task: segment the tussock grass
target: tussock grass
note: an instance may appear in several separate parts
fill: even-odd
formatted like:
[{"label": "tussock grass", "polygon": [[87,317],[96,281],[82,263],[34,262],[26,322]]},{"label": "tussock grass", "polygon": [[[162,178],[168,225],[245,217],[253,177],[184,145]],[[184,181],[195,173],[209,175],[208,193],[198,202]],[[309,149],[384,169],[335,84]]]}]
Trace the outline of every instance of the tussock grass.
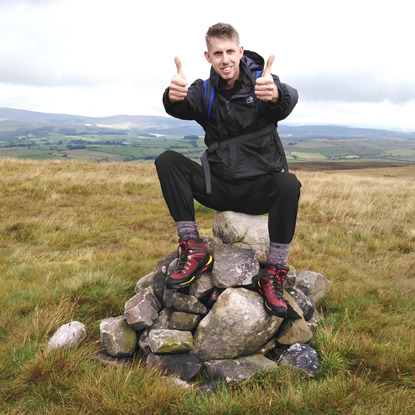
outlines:
[{"label": "tussock grass", "polygon": [[[298,176],[303,185],[297,229],[289,259],[291,268],[319,271],[332,281],[332,288],[319,311],[325,318],[312,341],[320,356],[322,368],[316,379],[309,381],[293,369],[281,368],[259,374],[252,379],[229,388],[222,387],[214,394],[197,394],[197,386],[185,389],[163,378],[161,372],[146,370],[144,362],[138,356],[130,367],[118,368],[103,366],[90,358],[99,351],[99,323],[103,318],[121,315],[126,300],[133,294],[136,281],[151,271],[157,261],[177,248],[176,230],[162,198],[154,167],[149,165],[118,163],[96,164],[80,162],[0,159],[0,412],[7,414],[285,414],[411,414],[415,412],[414,388],[415,384],[415,308],[413,301],[415,290],[415,167],[316,172],[298,171]],[[47,341],[59,326],[73,320],[83,321],[89,331],[86,341],[76,349],[44,353]],[[212,211],[196,204],[197,220],[202,234],[211,235]]]}]

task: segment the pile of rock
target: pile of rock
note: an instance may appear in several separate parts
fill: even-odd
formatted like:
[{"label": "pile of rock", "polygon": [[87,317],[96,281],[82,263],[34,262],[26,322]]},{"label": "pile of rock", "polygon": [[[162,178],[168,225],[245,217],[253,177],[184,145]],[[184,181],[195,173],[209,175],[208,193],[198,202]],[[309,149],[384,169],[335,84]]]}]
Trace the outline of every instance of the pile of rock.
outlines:
[{"label": "pile of rock", "polygon": [[320,316],[316,309],[320,306],[330,287],[330,282],[318,272],[290,270],[285,285],[285,298],[288,304],[288,317],[284,319],[269,315],[265,311],[262,298],[255,290],[252,281],[261,271],[261,266],[266,260],[269,242],[266,217],[245,215],[232,212],[216,212],[213,225],[214,238],[204,238],[210,252],[215,258],[212,270],[201,275],[197,282],[189,287],[178,290],[166,289],[165,282],[167,277],[175,268],[176,252],[171,253],[157,264],[152,272],[138,281],[135,288],[135,295],[126,302],[124,315],[103,320],[100,325],[101,342],[106,354],[115,358],[128,357],[140,352],[146,356],[148,368],[159,367],[167,374],[174,374],[185,380],[193,379],[202,369],[214,379],[224,379],[234,381],[248,378],[258,371],[281,365],[296,366],[312,378],[320,368],[317,353],[307,344],[316,332]]}]

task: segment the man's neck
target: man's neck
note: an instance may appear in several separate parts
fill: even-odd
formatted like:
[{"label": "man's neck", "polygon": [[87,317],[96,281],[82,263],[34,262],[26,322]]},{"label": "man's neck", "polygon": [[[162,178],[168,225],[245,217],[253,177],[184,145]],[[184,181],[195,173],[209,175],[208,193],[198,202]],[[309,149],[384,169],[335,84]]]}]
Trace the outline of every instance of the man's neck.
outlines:
[{"label": "man's neck", "polygon": [[228,90],[233,88],[235,84],[235,82],[239,79],[240,75],[240,70],[239,68],[237,75],[238,76],[236,76],[230,80],[225,81],[226,84],[225,89],[227,89]]}]

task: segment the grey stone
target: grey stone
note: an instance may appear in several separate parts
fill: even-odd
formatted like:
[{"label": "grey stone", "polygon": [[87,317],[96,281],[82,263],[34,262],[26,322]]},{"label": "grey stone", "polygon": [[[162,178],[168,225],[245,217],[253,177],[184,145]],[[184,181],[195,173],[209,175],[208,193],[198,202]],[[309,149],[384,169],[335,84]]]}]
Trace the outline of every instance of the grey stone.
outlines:
[{"label": "grey stone", "polygon": [[177,257],[177,250],[175,250],[159,261],[154,268],[153,271],[154,274],[166,274],[170,263]]},{"label": "grey stone", "polygon": [[299,288],[303,292],[314,301],[316,307],[320,307],[324,298],[328,293],[331,285],[330,281],[326,279],[323,275],[317,272],[311,271],[301,271],[297,273],[295,286]]},{"label": "grey stone", "polygon": [[149,341],[150,343],[149,335],[150,331],[156,329],[169,329],[169,325],[171,316],[175,309],[169,308],[165,308],[161,310],[158,316],[154,321],[151,327],[145,329],[141,334],[139,338],[138,344],[140,348],[145,352],[143,353],[149,353],[150,349]]},{"label": "grey stone", "polygon": [[318,357],[317,353],[309,344],[295,343],[286,351],[279,357],[278,364],[281,366],[290,366],[301,370],[310,377],[314,377],[321,368],[321,364]]},{"label": "grey stone", "polygon": [[210,376],[214,379],[222,379],[228,382],[235,382],[251,378],[257,372],[271,369],[278,366],[276,363],[261,354],[248,356],[235,359],[215,360],[205,362],[204,369],[207,373]]},{"label": "grey stone", "polygon": [[217,237],[202,237],[202,238],[205,243],[207,247],[207,251],[212,255],[214,256],[215,252],[219,251],[223,246],[223,243],[221,239]]},{"label": "grey stone", "polygon": [[50,339],[45,349],[48,351],[65,347],[69,348],[73,348],[77,346],[86,336],[86,330],[85,325],[77,321],[72,321],[72,322],[62,325],[53,335]]},{"label": "grey stone", "polygon": [[201,315],[182,312],[174,312],[171,317],[168,329],[174,329],[188,331],[192,331],[197,325],[201,319]]},{"label": "grey stone", "polygon": [[135,288],[135,292],[138,293],[143,290],[151,288],[153,293],[161,303],[163,301],[163,297],[166,281],[166,276],[162,272],[156,273],[153,271],[140,279],[136,284]]},{"label": "grey stone", "polygon": [[313,336],[313,332],[305,320],[302,317],[301,319],[291,320],[285,320],[277,338],[278,343],[285,345],[291,345],[295,343],[305,343],[309,341]]},{"label": "grey stone", "polygon": [[151,326],[153,322],[158,316],[158,312],[160,308],[160,305],[151,288],[147,288],[140,291],[126,302],[124,314],[128,324],[138,331]]},{"label": "grey stone", "polygon": [[124,357],[133,355],[136,349],[137,343],[137,332],[128,325],[124,316],[120,316],[113,318],[109,318],[101,321],[100,326],[100,338],[101,344],[109,355],[116,357]]},{"label": "grey stone", "polygon": [[174,312],[174,309],[170,307],[165,307],[167,308],[163,308],[159,313],[158,316],[154,321],[151,327],[151,329],[159,329],[157,328],[163,329],[167,329],[169,326],[170,321],[171,317]]},{"label": "grey stone", "polygon": [[268,220],[267,216],[257,215],[251,215],[229,211],[223,212],[216,212],[214,216],[212,228],[214,236],[219,237],[224,243],[229,244],[231,243],[243,248],[250,249],[253,251],[257,260],[262,263],[266,263],[269,250],[269,243]]},{"label": "grey stone", "polygon": [[303,317],[303,312],[299,305],[297,303],[288,290],[284,290],[284,298],[286,302],[287,306],[287,317],[291,319],[299,319]]},{"label": "grey stone", "polygon": [[258,262],[255,258],[253,251],[248,249],[239,248],[233,245],[224,245],[220,252],[215,252],[215,258],[212,270],[212,280],[214,285],[219,288],[224,288],[251,285],[252,279],[259,273],[260,267]]},{"label": "grey stone", "polygon": [[152,289],[153,287],[153,292],[159,302],[161,303],[163,302],[163,298],[164,292],[166,285],[166,280],[167,276],[163,273],[159,273],[154,275]]},{"label": "grey stone", "polygon": [[172,307],[179,311],[192,313],[205,315],[208,311],[205,305],[199,301],[196,297],[177,292],[172,295]]},{"label": "grey stone", "polygon": [[313,300],[304,294],[305,293],[296,287],[292,287],[294,288],[288,288],[287,291],[294,299],[302,311],[305,320],[308,321],[311,319],[314,313],[315,309],[315,304]]},{"label": "grey stone", "polygon": [[193,337],[190,331],[185,331],[176,330],[158,329],[154,329],[149,332],[149,339],[148,343],[152,353],[184,353],[188,352],[192,349],[193,345]]},{"label": "grey stone", "polygon": [[277,331],[283,319],[266,314],[261,296],[257,293],[244,288],[228,288],[221,294],[209,313],[200,322],[196,330],[194,338],[194,348],[191,353],[205,360],[233,358],[254,353],[264,345]]},{"label": "grey stone", "polygon": [[173,303],[172,301],[173,295],[178,291],[175,289],[170,289],[166,288],[164,291],[163,298],[163,304],[167,307],[172,307]]},{"label": "grey stone", "polygon": [[153,272],[152,272],[148,274],[139,279],[136,284],[135,289],[135,293],[139,293],[138,292],[147,288],[152,287],[155,273]]},{"label": "grey stone", "polygon": [[144,354],[148,354],[150,351],[150,342],[149,335],[151,331],[151,328],[146,328],[148,329],[143,330],[139,336],[138,345],[140,348],[144,353]]},{"label": "grey stone", "polygon": [[171,275],[172,274],[176,271],[177,261],[177,257],[168,265],[167,270],[167,275]]},{"label": "grey stone", "polygon": [[294,286],[296,279],[296,271],[290,264],[289,266],[289,270],[287,274],[286,278],[284,282],[284,287],[287,288],[291,288]]},{"label": "grey stone", "polygon": [[192,380],[198,373],[202,366],[201,360],[192,355],[186,354],[155,355],[151,353],[147,356],[146,365],[149,368],[157,368],[162,371],[166,375],[173,375],[178,377],[183,380]]},{"label": "grey stone", "polygon": [[205,297],[215,288],[209,271],[201,274],[199,278],[190,287],[189,294],[192,295],[198,299],[201,299]]},{"label": "grey stone", "polygon": [[276,339],[274,338],[270,340],[260,348],[257,352],[257,354],[260,354],[265,355],[276,347],[277,343]]}]

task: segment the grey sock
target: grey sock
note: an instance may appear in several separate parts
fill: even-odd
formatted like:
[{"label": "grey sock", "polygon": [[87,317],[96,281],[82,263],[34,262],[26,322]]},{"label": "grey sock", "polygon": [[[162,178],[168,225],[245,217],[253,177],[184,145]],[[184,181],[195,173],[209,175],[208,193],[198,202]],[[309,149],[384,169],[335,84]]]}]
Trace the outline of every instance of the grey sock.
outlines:
[{"label": "grey sock", "polygon": [[177,223],[176,221],[177,231],[178,235],[180,239],[188,240],[189,239],[198,239],[199,237],[199,233],[195,222],[193,221],[178,221]]},{"label": "grey sock", "polygon": [[270,242],[270,245],[268,259],[268,263],[275,265],[277,264],[285,266],[284,265],[288,263],[287,262],[290,248],[290,244],[284,244],[272,242]]}]

